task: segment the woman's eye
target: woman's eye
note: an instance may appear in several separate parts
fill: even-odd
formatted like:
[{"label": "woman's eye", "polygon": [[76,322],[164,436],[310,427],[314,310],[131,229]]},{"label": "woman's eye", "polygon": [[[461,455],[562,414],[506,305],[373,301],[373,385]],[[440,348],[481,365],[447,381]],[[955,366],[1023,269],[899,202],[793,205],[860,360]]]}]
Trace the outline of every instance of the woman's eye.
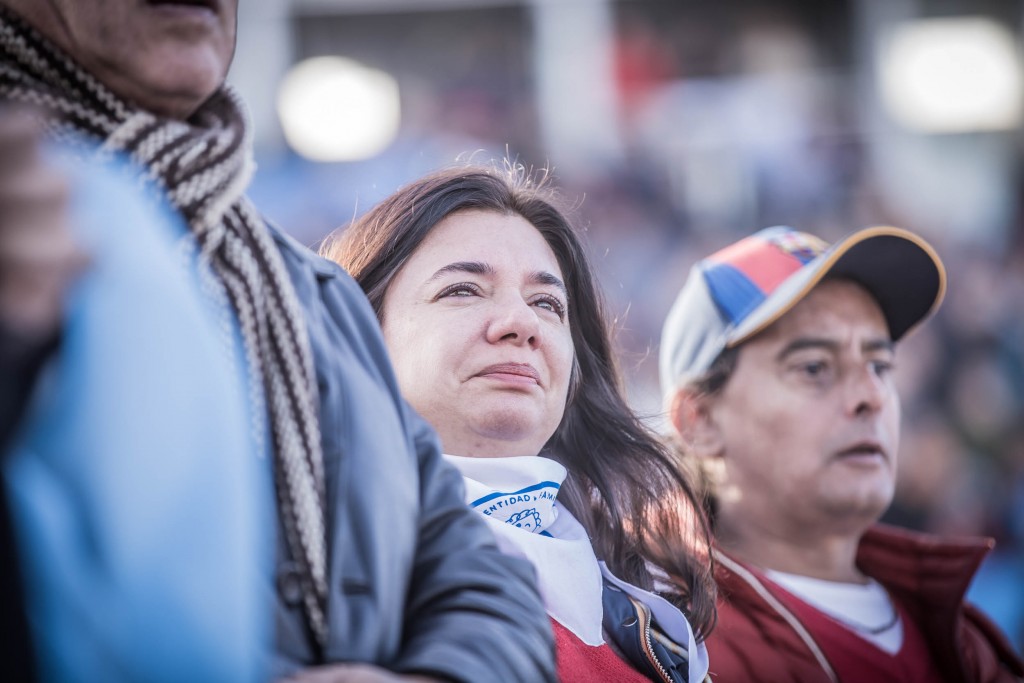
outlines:
[{"label": "woman's eye", "polygon": [[565,305],[558,299],[554,297],[545,296],[537,299],[534,303],[534,305],[544,309],[549,310],[556,314],[560,320],[564,320],[565,314]]},{"label": "woman's eye", "polygon": [[445,288],[438,294],[437,299],[449,297],[466,297],[475,296],[480,292],[476,286],[469,283],[458,283]]}]

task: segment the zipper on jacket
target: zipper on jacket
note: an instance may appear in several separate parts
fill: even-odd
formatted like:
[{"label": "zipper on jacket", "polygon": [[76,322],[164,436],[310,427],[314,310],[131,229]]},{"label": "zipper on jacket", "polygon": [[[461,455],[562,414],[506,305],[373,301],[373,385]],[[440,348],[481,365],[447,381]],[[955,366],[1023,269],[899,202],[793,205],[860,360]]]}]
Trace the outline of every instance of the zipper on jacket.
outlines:
[{"label": "zipper on jacket", "polygon": [[665,683],[673,683],[672,679],[667,670],[657,657],[654,651],[650,626],[651,622],[651,614],[649,609],[646,604],[635,600],[630,595],[630,600],[637,611],[643,637],[641,644],[645,655],[658,673]]}]

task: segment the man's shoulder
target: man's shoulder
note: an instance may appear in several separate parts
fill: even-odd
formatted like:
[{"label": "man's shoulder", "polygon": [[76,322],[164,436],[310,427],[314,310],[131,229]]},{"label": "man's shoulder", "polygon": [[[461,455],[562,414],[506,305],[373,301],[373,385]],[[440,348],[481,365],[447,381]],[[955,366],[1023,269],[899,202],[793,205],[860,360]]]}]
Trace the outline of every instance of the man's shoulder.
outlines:
[{"label": "man's shoulder", "polygon": [[321,281],[332,281],[337,283],[337,292],[346,297],[361,300],[365,299],[361,289],[352,277],[338,264],[321,256],[286,232],[278,225],[264,217],[263,219],[280,253],[290,271],[308,269]]},{"label": "man's shoulder", "polygon": [[345,339],[350,348],[355,349],[363,364],[385,374],[388,387],[397,395],[386,348],[376,315],[359,284],[338,264],[320,256],[272,223],[265,221],[281,256],[299,302],[305,313],[305,320],[314,352],[322,363],[342,363],[341,359],[349,356],[336,353],[337,348],[330,348]]},{"label": "man's shoulder", "polygon": [[311,268],[319,275],[327,277],[337,277],[345,272],[339,265],[315,253],[312,249],[301,243],[275,223],[263,216],[263,220],[283,257],[288,261],[292,261],[306,265]]}]

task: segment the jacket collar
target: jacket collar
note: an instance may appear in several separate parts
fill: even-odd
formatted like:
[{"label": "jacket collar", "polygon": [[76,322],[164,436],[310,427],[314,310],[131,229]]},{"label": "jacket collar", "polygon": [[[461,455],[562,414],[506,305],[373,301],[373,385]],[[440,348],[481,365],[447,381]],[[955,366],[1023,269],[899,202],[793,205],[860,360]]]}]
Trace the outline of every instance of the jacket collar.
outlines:
[{"label": "jacket collar", "polygon": [[267,218],[263,217],[268,226],[273,237],[281,252],[290,260],[300,262],[312,270],[318,280],[332,279],[338,276],[343,270],[338,264],[320,256],[300,243]]},{"label": "jacket collar", "polygon": [[[876,523],[864,534],[858,547],[857,564],[862,571],[882,584],[906,608],[931,643],[951,643],[957,618],[967,589],[979,565],[995,544],[990,538],[968,538],[950,539]],[[799,640],[803,642],[826,674],[833,681],[837,680],[834,672],[815,641],[795,616],[767,590],[758,572],[715,548],[716,574],[721,598],[728,601],[731,595],[748,596],[740,600],[746,609],[773,614],[787,623]],[[943,647],[939,653],[940,663],[952,672],[962,672],[963,665],[953,648]]]},{"label": "jacket collar", "polygon": [[945,538],[877,523],[865,533],[858,548],[857,563],[861,570],[895,593],[928,600],[932,604],[943,604],[954,610],[959,607],[979,566],[994,546],[994,539],[974,537]]}]

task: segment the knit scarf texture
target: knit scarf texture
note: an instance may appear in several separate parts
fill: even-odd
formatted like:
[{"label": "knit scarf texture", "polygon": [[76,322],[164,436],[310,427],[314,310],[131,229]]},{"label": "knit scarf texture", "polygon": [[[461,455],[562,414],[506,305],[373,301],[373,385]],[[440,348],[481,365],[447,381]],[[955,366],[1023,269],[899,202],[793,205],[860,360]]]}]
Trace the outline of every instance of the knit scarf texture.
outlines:
[{"label": "knit scarf texture", "polygon": [[224,286],[238,319],[253,390],[264,394],[274,446],[274,476],[279,512],[290,553],[301,567],[304,609],[310,629],[321,648],[326,642],[326,548],[323,467],[318,420],[318,401],[312,358],[302,310],[270,231],[244,195],[254,168],[250,129],[241,101],[229,86],[222,87],[186,121],[163,118],[121,99],[11,12],[0,6],[0,102],[26,104],[41,113],[48,138],[103,159],[119,155],[129,156],[142,170],[140,185],[156,187],[185,219],[199,246],[200,254]]}]

